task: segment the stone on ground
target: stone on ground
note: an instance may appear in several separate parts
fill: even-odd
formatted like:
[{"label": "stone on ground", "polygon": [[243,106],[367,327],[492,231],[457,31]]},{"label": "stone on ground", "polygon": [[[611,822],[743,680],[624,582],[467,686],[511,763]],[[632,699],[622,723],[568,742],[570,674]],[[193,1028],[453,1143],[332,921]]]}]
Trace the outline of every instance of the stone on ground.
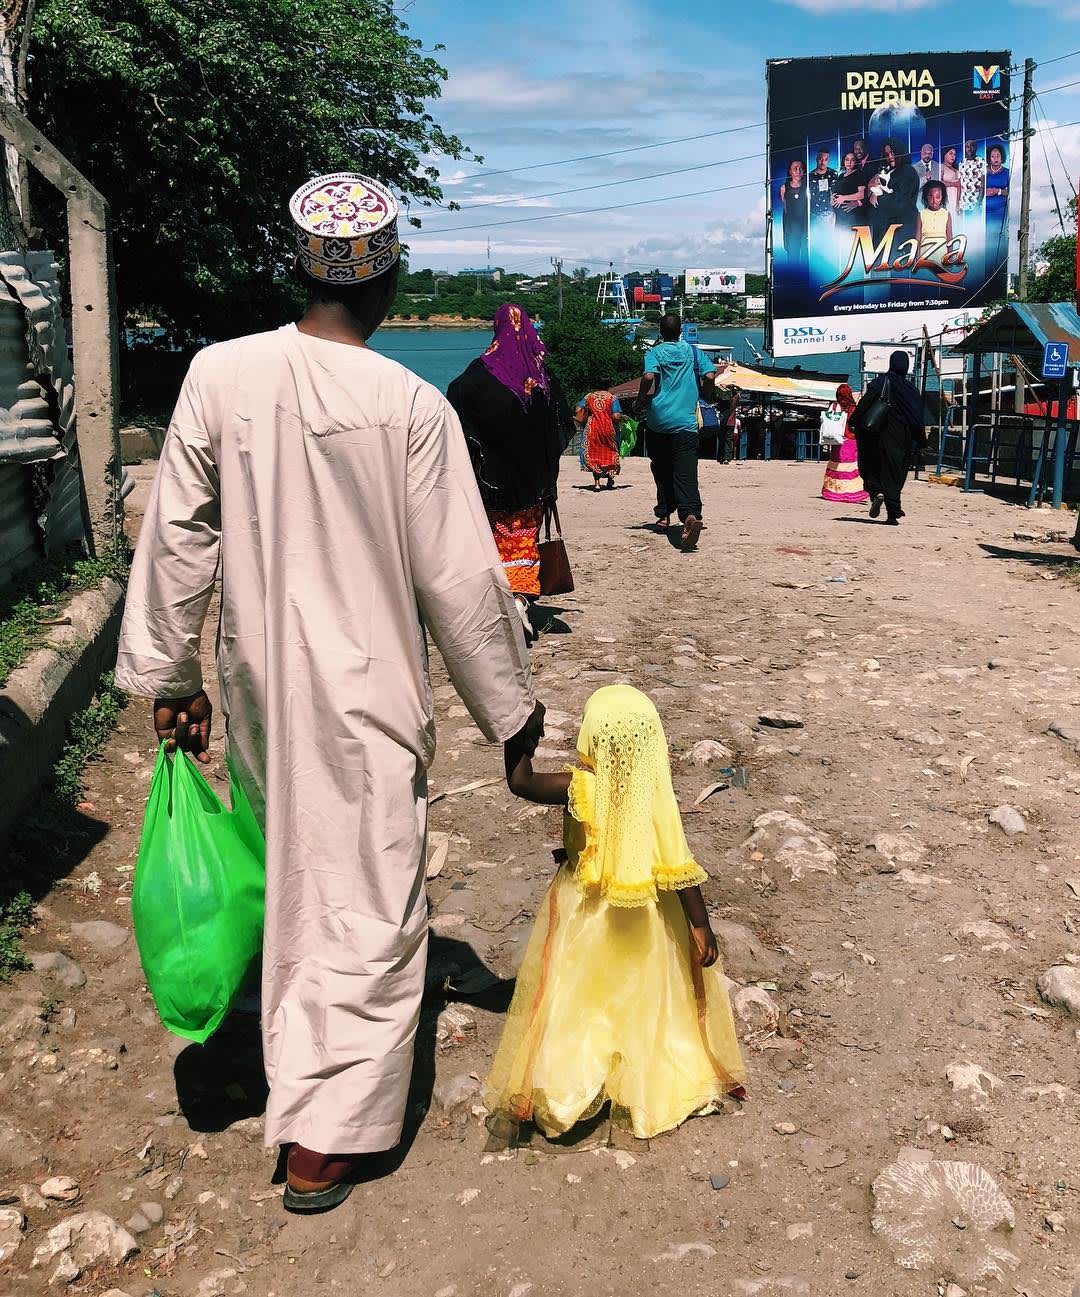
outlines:
[{"label": "stone on ground", "polygon": [[70,931],[73,937],[100,949],[115,949],[126,943],[129,937],[129,930],[118,925],[104,920],[91,920],[70,924]]},{"label": "stone on ground", "polygon": [[22,1211],[13,1207],[0,1208],[0,1263],[5,1262],[13,1256],[21,1244],[26,1227],[26,1218]]},{"label": "stone on ground", "polygon": [[1019,835],[1027,832],[1027,824],[1022,815],[1013,807],[1007,804],[1002,804],[989,813],[988,818],[991,823],[997,825],[1010,837]]},{"label": "stone on ground", "polygon": [[690,751],[689,758],[692,763],[698,766],[704,766],[717,765],[725,767],[730,765],[733,760],[733,754],[731,750],[715,740],[705,739],[696,743]]},{"label": "stone on ground", "polygon": [[1050,968],[1038,978],[1037,987],[1040,996],[1048,1003],[1062,1009],[1074,1017],[1080,1018],[1080,968],[1070,965],[1059,965]]},{"label": "stone on ground", "polygon": [[889,1247],[898,1265],[907,1269],[930,1270],[961,1283],[1004,1278],[1020,1261],[1004,1244],[1015,1224],[1015,1211],[990,1174],[978,1164],[961,1161],[917,1161],[899,1160],[886,1167],[871,1184],[874,1202],[872,1227]]},{"label": "stone on ground", "polygon": [[1008,930],[995,922],[978,920],[967,922],[952,930],[953,937],[963,943],[978,944],[981,950],[985,952],[997,951],[1007,952],[1013,949]]},{"label": "stone on ground", "polygon": [[195,1297],[225,1297],[235,1291],[238,1272],[235,1268],[224,1268],[215,1271],[205,1277],[198,1285],[195,1290]]},{"label": "stone on ground", "polygon": [[65,989],[72,990],[79,989],[85,986],[87,978],[83,969],[72,959],[60,952],[48,952],[31,954],[31,964],[35,971],[44,973]]},{"label": "stone on ground", "polygon": [[85,1211],[72,1216],[52,1227],[33,1255],[32,1267],[39,1267],[66,1253],[80,1269],[105,1263],[118,1265],[138,1251],[138,1244],[131,1234],[108,1215],[99,1211]]},{"label": "stone on ground", "polygon": [[713,921],[713,927],[719,946],[724,971],[736,981],[745,983],[773,978],[778,968],[778,958],[765,947],[753,931],[741,924],[725,921]]},{"label": "stone on ground", "polygon": [[833,875],[837,874],[837,855],[821,837],[802,821],[784,811],[774,810],[765,813],[753,821],[754,833],[742,844],[748,852],[761,852],[767,861],[771,861],[787,871],[791,882],[799,881],[809,874],[818,873]]},{"label": "stone on ground", "polygon": [[919,841],[909,834],[884,832],[877,835],[873,843],[875,851],[890,861],[911,865],[919,863],[925,854],[926,849]]},{"label": "stone on ground", "polygon": [[74,1202],[79,1196],[80,1190],[78,1182],[68,1176],[54,1176],[45,1180],[40,1187],[40,1192],[44,1198],[69,1203]]},{"label": "stone on ground", "polygon": [[945,1075],[954,1092],[972,1098],[978,1106],[984,1106],[996,1089],[1002,1085],[1002,1081],[980,1065],[969,1061],[952,1063],[946,1068]]},{"label": "stone on ground", "polygon": [[433,1102],[446,1111],[451,1111],[467,1102],[479,1093],[482,1084],[477,1078],[466,1074],[460,1074],[455,1076],[437,1081],[433,1090]]},{"label": "stone on ground", "polygon": [[1060,720],[1052,723],[1049,727],[1049,732],[1065,742],[1070,743],[1080,748],[1080,723],[1066,720]]},{"label": "stone on ground", "polygon": [[780,711],[771,711],[759,715],[759,722],[762,726],[780,729],[803,729],[804,723],[801,717],[795,713]]}]

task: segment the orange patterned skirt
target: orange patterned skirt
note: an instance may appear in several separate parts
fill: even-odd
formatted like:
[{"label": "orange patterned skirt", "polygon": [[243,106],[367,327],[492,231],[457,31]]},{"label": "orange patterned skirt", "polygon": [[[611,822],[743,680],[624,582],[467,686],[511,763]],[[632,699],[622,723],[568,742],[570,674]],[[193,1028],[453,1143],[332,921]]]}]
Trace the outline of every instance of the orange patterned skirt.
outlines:
[{"label": "orange patterned skirt", "polygon": [[536,596],[540,595],[539,564],[539,534],[542,521],[542,508],[538,505],[525,509],[507,512],[488,510],[488,516],[498,552],[508,579],[511,590],[516,594]]}]

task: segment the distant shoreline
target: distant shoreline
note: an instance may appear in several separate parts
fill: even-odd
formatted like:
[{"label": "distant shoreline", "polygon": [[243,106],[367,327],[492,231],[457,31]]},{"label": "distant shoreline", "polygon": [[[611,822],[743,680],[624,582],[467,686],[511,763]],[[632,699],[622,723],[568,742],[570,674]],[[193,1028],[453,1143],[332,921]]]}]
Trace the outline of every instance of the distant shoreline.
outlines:
[{"label": "distant shoreline", "polygon": [[426,320],[402,319],[387,319],[380,325],[380,329],[461,329],[466,330],[491,329],[493,322],[489,319],[460,319],[456,317],[433,317]]}]

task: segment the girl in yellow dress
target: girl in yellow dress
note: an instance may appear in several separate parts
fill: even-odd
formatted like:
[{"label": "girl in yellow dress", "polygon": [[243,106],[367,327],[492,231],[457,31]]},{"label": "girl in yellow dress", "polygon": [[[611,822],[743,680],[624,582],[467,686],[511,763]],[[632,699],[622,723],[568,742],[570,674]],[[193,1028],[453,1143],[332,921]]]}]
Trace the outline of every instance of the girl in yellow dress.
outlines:
[{"label": "girl in yellow dress", "polygon": [[917,235],[921,256],[927,257],[933,254],[943,255],[942,245],[952,239],[951,215],[947,208],[947,191],[943,182],[931,180],[922,187],[922,195],[925,208],[919,213]]},{"label": "girl in yellow dress", "polygon": [[653,702],[629,685],[600,688],[587,703],[577,747],[582,768],[557,774],[533,772],[531,760],[513,749],[506,752],[507,779],[513,793],[534,802],[566,805],[565,857],[543,901],[518,977],[512,1003],[483,1097],[491,1114],[515,1122],[533,1121],[547,1137],[557,1137],[610,1101],[612,1118],[643,1139],[673,1128],[690,1116],[719,1109],[726,1094],[742,1097],[743,1066],[713,934],[699,885],[708,877],[691,856],[673,791],[665,735]]}]

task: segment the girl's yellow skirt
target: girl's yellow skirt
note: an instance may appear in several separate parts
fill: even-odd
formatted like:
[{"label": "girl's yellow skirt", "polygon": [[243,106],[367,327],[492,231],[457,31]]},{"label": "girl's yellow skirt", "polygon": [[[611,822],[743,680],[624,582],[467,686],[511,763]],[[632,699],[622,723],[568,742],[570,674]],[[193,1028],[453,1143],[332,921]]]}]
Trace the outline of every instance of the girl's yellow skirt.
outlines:
[{"label": "girl's yellow skirt", "polygon": [[744,1073],[729,1001],[719,965],[703,970],[692,961],[690,930],[675,892],[661,891],[658,902],[632,908],[616,907],[579,889],[566,865],[553,879],[531,936],[484,1096],[490,1112],[519,1121],[532,1121],[549,1137],[561,1135],[611,1101],[613,1118],[644,1139],[675,1127],[689,1116],[717,1109],[726,1094],[741,1095]]}]

